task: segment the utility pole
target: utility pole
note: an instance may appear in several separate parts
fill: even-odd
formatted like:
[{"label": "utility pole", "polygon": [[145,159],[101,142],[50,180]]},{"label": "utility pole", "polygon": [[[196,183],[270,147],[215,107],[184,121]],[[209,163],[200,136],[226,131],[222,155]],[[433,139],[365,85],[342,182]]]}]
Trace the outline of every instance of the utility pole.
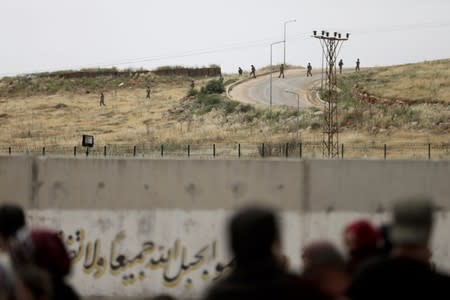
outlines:
[{"label": "utility pole", "polygon": [[283,41],[284,45],[284,57],[283,61],[285,68],[286,66],[286,25],[290,23],[296,22],[295,18],[294,20],[291,20],[284,22],[284,37]]},{"label": "utility pole", "polygon": [[324,118],[323,131],[323,154],[330,158],[339,158],[339,126],[337,82],[337,77],[336,62],[343,42],[349,39],[350,34],[346,33],[345,37],[340,33],[336,32],[332,35],[328,32],[322,30],[319,36],[317,31],[313,31],[313,38],[319,39],[325,59],[325,80],[322,92],[325,96]]},{"label": "utility pole", "polygon": [[270,71],[269,96],[269,102],[270,110],[272,107],[272,86],[273,78],[272,74],[274,70],[273,71],[273,67],[272,58],[273,46],[285,42],[283,41],[279,41],[270,44]]}]

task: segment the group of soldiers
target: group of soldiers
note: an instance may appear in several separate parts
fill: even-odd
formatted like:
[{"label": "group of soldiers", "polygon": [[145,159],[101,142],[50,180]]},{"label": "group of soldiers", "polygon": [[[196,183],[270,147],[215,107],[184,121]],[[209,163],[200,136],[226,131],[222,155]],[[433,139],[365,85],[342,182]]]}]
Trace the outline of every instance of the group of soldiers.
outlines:
[{"label": "group of soldiers", "polygon": [[[285,65],[281,63],[280,68],[280,72],[278,78],[285,78],[285,74],[284,73],[285,69]],[[312,77],[312,66],[310,62],[309,61],[306,69],[307,71],[307,77]],[[251,68],[250,77],[256,78],[256,69],[254,65],[251,65]],[[342,59],[341,58],[338,64],[339,68],[339,73],[342,74],[342,71],[344,64]],[[360,59],[358,58],[356,62],[355,72],[359,72],[360,70]],[[243,69],[239,66],[238,71],[239,76],[243,76]]]},{"label": "group of soldiers", "polygon": [[[280,68],[280,72],[278,78],[285,78],[285,74],[284,73],[285,69],[285,65],[281,63]],[[309,61],[306,69],[307,71],[307,77],[312,77],[312,67],[310,62]],[[102,106],[106,106],[105,101],[105,97],[103,92],[101,92],[100,95],[100,100],[99,105]],[[146,99],[150,99],[151,97],[152,90],[150,86],[149,85],[146,89]],[[254,65],[251,65],[251,68],[250,77],[256,78],[256,69]],[[358,58],[356,62],[355,72],[359,72],[360,70],[360,59]],[[338,64],[339,68],[339,73],[342,74],[342,69],[344,64],[342,59],[341,58]],[[238,71],[239,76],[243,76],[243,69],[239,66]],[[192,81],[191,84],[191,88],[193,89],[195,85],[194,81]],[[221,80],[223,80],[223,78],[221,75]]]}]

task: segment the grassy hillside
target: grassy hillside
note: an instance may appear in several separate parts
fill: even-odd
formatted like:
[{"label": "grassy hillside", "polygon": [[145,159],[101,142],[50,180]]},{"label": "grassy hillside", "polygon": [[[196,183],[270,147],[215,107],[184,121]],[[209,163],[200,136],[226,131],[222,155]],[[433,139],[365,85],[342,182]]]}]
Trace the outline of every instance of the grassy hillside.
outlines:
[{"label": "grassy hillside", "polygon": [[[157,76],[150,73],[137,76],[101,76],[93,78],[63,79],[44,75],[0,79],[0,151],[4,152],[7,146],[19,151],[33,148],[58,146],[69,147],[79,145],[82,134],[95,134],[97,145],[169,145],[177,146],[188,145],[206,146],[214,143],[232,145],[238,143],[253,145],[263,142],[282,143],[295,141],[297,113],[294,108],[277,107],[270,111],[267,107],[244,104],[228,100],[220,91],[212,93],[204,91],[210,80],[206,78],[172,77]],[[378,146],[386,143],[390,145],[430,143],[447,146],[450,141],[450,112],[448,90],[450,80],[448,73],[449,60],[435,62],[376,69],[345,75],[339,79],[340,118],[341,126],[340,143]],[[322,118],[318,108],[302,110],[300,118],[301,137],[304,142],[320,143],[322,139]],[[372,103],[361,101],[356,95],[356,90],[383,98],[403,99],[401,103]],[[99,107],[99,92],[104,90],[106,107]],[[145,99],[145,88],[150,85],[153,90],[152,99]],[[227,84],[237,79],[236,75],[226,75],[224,80]],[[190,91],[190,83],[194,78],[196,92]]]},{"label": "grassy hillside", "polygon": [[393,67],[378,68],[360,73],[358,81],[361,90],[373,95],[393,99],[400,99],[409,102],[438,102],[450,104],[450,59],[446,59],[415,64],[410,64]]}]

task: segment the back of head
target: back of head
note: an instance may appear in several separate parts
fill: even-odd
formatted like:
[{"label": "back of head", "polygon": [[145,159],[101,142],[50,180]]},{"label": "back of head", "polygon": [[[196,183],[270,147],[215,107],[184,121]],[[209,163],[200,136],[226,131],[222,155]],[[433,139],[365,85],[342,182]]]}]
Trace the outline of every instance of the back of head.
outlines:
[{"label": "back of head", "polygon": [[396,246],[413,246],[426,245],[429,243],[431,235],[433,223],[433,207],[431,199],[424,197],[417,197],[400,200],[396,202],[394,205],[392,213],[392,225],[390,231],[391,242]]},{"label": "back of head", "polygon": [[380,239],[380,235],[378,231],[369,221],[365,220],[358,220],[346,226],[344,233],[344,238],[349,251],[351,254],[357,252],[371,250],[377,248],[378,243]]},{"label": "back of head", "polygon": [[34,229],[30,231],[21,231],[11,248],[10,253],[15,266],[21,266],[31,264],[35,265],[48,272],[53,279],[60,280],[70,273],[71,267],[71,263],[69,255],[62,240],[56,232],[50,230],[40,229]]},{"label": "back of head", "polygon": [[345,262],[344,258],[334,245],[327,241],[318,241],[310,244],[305,247],[303,251],[302,257],[304,264],[305,270],[310,270],[321,267],[345,267]]},{"label": "back of head", "polygon": [[275,214],[269,209],[257,207],[250,207],[237,212],[232,218],[229,224],[229,234],[230,244],[238,265],[250,264],[261,259],[273,256],[273,247],[279,240],[279,232],[278,223]]},{"label": "back of head", "polygon": [[4,204],[0,206],[0,234],[2,238],[6,239],[14,236],[17,232],[19,230],[25,226],[25,215],[23,210],[20,206],[13,204]]}]

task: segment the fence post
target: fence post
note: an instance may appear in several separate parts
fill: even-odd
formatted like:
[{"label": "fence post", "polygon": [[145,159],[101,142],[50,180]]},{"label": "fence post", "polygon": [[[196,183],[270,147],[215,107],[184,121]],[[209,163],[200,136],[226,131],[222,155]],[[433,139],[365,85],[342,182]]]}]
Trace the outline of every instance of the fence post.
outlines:
[{"label": "fence post", "polygon": [[89,147],[86,147],[86,157],[90,156],[89,155]]},{"label": "fence post", "polygon": [[136,154],[136,144],[133,149],[133,155],[135,158]]},{"label": "fence post", "polygon": [[302,158],[302,143],[300,143],[299,146],[299,154],[301,160]]},{"label": "fence post", "polygon": [[341,159],[344,159],[344,144],[341,144]]},{"label": "fence post", "polygon": [[242,145],[238,144],[238,156],[240,159],[241,155],[241,146]]},{"label": "fence post", "polygon": [[11,154],[12,150],[11,152],[11,147],[8,148],[9,154],[10,156]]},{"label": "fence post", "polygon": [[265,152],[264,143],[262,143],[262,157],[266,156],[265,155]]},{"label": "fence post", "polygon": [[77,148],[78,147],[74,146],[74,157],[76,157],[77,153]]},{"label": "fence post", "polygon": [[188,157],[190,157],[190,146],[189,144],[187,149],[188,153]]},{"label": "fence post", "polygon": [[388,145],[384,144],[384,160],[386,160],[387,156],[387,146]]},{"label": "fence post", "polygon": [[42,150],[42,155],[45,156],[45,147],[43,147]]},{"label": "fence post", "polygon": [[428,159],[431,160],[431,145],[429,142],[428,147]]},{"label": "fence post", "polygon": [[165,156],[164,155],[164,147],[165,146],[161,145],[161,157]]},{"label": "fence post", "polygon": [[217,156],[216,155],[216,147],[214,143],[213,145],[213,157]]},{"label": "fence post", "polygon": [[288,150],[289,152],[289,143],[286,143],[285,155],[287,159],[289,155]]}]

